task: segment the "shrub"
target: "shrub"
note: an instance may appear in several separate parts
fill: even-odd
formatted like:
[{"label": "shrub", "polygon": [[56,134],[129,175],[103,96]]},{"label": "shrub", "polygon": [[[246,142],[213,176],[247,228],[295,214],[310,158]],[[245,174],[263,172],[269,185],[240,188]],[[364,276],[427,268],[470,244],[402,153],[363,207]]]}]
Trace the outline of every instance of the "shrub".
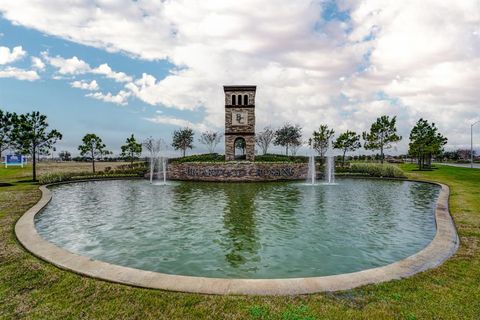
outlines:
[{"label": "shrub", "polygon": [[49,173],[42,175],[39,179],[39,184],[49,184],[68,181],[83,180],[95,179],[110,178],[133,177],[144,176],[144,171],[139,172],[134,170],[129,171],[125,170],[126,171],[112,172],[97,172],[94,176],[94,174],[90,172],[68,173],[63,172],[59,173]]},{"label": "shrub", "polygon": [[[309,158],[305,156],[291,156],[276,154],[266,154],[264,155],[258,155],[255,157],[255,161],[258,162],[278,162],[297,163],[305,163],[309,161]],[[317,163],[320,159],[316,159]]]},{"label": "shrub", "polygon": [[225,157],[224,155],[220,155],[217,153],[211,153],[209,154],[204,154],[187,156],[180,158],[174,158],[169,160],[170,163],[178,163],[197,162],[221,162],[225,161]]},{"label": "shrub", "polygon": [[71,173],[60,172],[58,173],[47,173],[42,175],[39,179],[39,183],[42,184],[48,184],[58,182],[67,181],[71,180],[71,178],[73,174]]},{"label": "shrub", "polygon": [[350,173],[359,173],[364,174],[375,177],[381,177],[400,178],[404,178],[405,176],[404,172],[395,165],[386,164],[364,163],[354,163],[350,165]]}]

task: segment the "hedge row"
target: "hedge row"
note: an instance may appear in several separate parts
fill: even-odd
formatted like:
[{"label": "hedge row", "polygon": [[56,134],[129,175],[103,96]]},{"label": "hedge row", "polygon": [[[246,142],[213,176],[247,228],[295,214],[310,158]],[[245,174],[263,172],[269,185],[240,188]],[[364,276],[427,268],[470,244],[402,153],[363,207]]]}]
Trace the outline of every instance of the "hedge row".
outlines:
[{"label": "hedge row", "polygon": [[404,172],[401,169],[394,165],[386,164],[362,163],[352,163],[346,172],[363,174],[374,177],[379,177],[400,178],[404,178],[405,176]]},{"label": "hedge row", "polygon": [[90,172],[74,173],[58,172],[60,173],[49,173],[42,175],[39,179],[39,184],[48,184],[62,182],[80,180],[98,179],[109,178],[136,177],[143,176],[143,171],[142,174],[136,173],[108,173],[100,172],[94,175]]},{"label": "hedge row", "polygon": [[[186,163],[195,162],[193,163],[204,162],[210,163],[219,162],[225,162],[225,156],[217,153],[212,153],[210,154],[204,154],[194,155],[178,158],[173,158],[169,160],[169,163]],[[268,154],[264,155],[255,155],[255,162],[276,162],[299,163],[303,163],[308,162],[308,157],[302,156],[290,156],[275,154]]]}]

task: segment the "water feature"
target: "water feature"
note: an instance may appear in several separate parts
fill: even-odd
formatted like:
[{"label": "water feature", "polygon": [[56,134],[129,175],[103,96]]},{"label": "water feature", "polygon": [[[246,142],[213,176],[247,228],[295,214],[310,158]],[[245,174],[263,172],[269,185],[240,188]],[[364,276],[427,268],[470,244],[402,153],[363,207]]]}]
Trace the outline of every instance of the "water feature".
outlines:
[{"label": "water feature", "polygon": [[[162,150],[164,153],[166,149],[166,143],[161,139],[154,139],[150,136],[143,144],[145,148],[149,153],[150,163],[150,172],[149,179],[151,184],[154,184],[154,178],[162,182],[159,184],[165,185],[167,180],[167,172],[168,158],[162,154]],[[155,166],[157,171],[155,175]]]},{"label": "water feature", "polygon": [[325,159],[325,167],[324,182],[327,184],[334,184],[335,182],[335,160],[334,156],[326,156]]},{"label": "water feature", "polygon": [[439,190],[439,186],[415,182],[343,178],[335,188],[312,188],[304,183],[294,182],[247,183],[219,183],[179,182],[158,188],[143,180],[130,180],[87,182],[52,186],[53,199],[36,218],[36,228],[42,237],[67,250],[95,259],[130,267],[173,274],[229,278],[284,278],[318,276],[352,272],[385,265],[407,257],[421,250],[432,240],[435,233],[434,209]]},{"label": "water feature", "polygon": [[157,178],[160,182],[160,184],[165,185],[167,184],[167,174],[168,158],[164,156],[162,156],[158,158],[157,173]]},{"label": "water feature", "polygon": [[309,158],[308,169],[307,179],[307,183],[311,183],[309,184],[314,185],[316,184],[316,175],[315,158],[314,154],[311,154]]}]

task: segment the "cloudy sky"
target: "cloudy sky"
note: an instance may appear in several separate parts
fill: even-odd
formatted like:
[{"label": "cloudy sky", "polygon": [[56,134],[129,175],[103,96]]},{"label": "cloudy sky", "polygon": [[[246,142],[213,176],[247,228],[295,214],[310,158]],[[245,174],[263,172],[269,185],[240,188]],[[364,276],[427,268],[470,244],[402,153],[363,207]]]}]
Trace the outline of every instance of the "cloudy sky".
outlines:
[{"label": "cloudy sky", "polygon": [[[127,136],[134,132],[140,140],[151,135],[169,140],[174,129],[185,126],[193,127],[197,132],[208,129],[223,131],[224,119],[223,84],[257,84],[257,131],[268,125],[275,127],[287,121],[302,125],[305,140],[323,122],[339,133],[348,129],[363,132],[381,114],[397,116],[399,131],[404,138],[396,150],[405,153],[410,129],[420,117],[433,121],[449,139],[448,148],[467,146],[470,140],[470,123],[480,119],[480,0],[390,0],[295,0],[210,0],[206,1],[186,0],[84,0],[2,0],[0,4],[0,109],[23,113],[38,110],[47,115],[51,126],[60,130],[65,136],[56,149],[74,151],[85,133],[94,132],[101,136],[111,149],[117,151]],[[197,153],[203,150],[197,142]],[[474,132],[480,136],[479,125]]]}]

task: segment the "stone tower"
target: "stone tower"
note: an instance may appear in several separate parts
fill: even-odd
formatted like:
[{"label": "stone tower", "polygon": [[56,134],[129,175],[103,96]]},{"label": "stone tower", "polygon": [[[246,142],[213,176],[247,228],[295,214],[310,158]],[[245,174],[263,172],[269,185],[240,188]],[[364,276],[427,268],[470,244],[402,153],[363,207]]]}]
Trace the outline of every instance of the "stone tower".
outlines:
[{"label": "stone tower", "polygon": [[239,86],[224,86],[225,98],[225,161],[240,160],[254,161],[255,155],[255,102],[256,86]]}]

